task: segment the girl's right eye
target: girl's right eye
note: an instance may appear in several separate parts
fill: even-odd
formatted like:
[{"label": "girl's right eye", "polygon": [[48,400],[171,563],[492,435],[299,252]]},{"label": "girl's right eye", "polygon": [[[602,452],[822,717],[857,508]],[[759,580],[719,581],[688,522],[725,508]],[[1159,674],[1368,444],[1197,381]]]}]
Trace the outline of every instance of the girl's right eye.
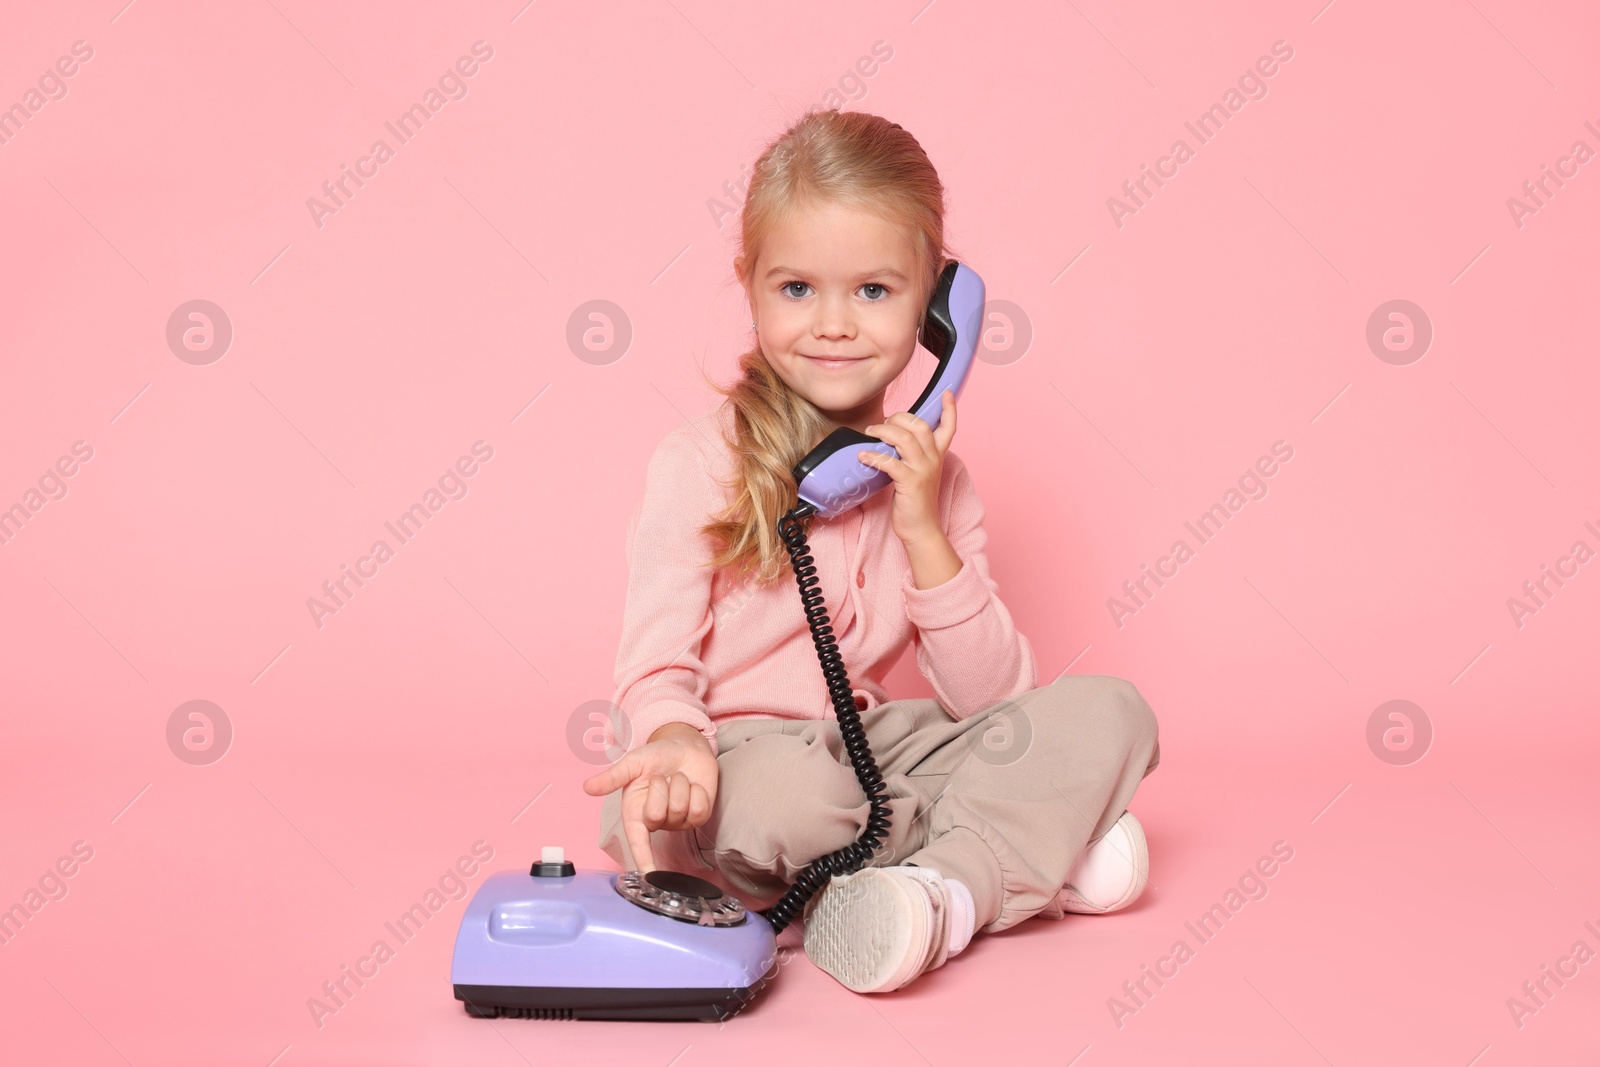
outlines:
[{"label": "girl's right eye", "polygon": [[780,286],[780,290],[785,296],[796,300],[801,299],[803,294],[795,294],[790,292],[790,287],[797,286],[808,288],[808,284],[803,282],[793,281]]}]

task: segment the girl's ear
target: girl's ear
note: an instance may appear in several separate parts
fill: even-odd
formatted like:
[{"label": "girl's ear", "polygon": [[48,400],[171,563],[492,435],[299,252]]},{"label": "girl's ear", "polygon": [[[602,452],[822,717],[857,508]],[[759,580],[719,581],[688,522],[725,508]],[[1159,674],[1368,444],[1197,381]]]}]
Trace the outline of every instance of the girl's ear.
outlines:
[{"label": "girl's ear", "polygon": [[734,267],[736,274],[745,293],[747,305],[751,313],[753,321],[757,316],[756,311],[756,302],[748,280],[745,275],[744,270],[747,261],[745,256],[741,255],[734,258]]}]

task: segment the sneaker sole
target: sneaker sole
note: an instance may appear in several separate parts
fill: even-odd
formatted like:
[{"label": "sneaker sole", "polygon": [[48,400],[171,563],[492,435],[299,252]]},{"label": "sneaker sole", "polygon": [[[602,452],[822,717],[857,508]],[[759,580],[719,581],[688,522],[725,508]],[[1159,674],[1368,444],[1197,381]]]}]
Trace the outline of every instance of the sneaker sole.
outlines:
[{"label": "sneaker sole", "polygon": [[931,921],[927,900],[919,889],[869,867],[831,881],[818,895],[806,920],[803,945],[809,960],[853,991],[864,993],[891,991],[912,978],[921,962],[915,947],[926,943]]}]

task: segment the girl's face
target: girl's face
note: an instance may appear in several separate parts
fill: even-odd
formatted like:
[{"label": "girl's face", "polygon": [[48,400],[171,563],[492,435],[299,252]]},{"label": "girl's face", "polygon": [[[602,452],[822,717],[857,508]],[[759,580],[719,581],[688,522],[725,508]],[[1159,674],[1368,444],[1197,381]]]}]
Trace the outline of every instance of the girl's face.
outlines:
[{"label": "girl's face", "polygon": [[920,273],[911,239],[883,216],[834,202],[799,207],[771,230],[744,282],[762,351],[779,376],[837,424],[860,430],[884,419],[882,403],[886,389],[913,357],[927,294],[920,292]]}]

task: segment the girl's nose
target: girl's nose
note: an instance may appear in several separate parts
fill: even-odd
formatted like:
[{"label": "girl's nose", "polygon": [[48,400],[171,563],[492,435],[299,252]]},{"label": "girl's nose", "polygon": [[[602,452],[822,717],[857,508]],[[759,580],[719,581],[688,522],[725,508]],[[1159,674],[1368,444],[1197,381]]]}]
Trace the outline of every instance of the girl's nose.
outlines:
[{"label": "girl's nose", "polygon": [[819,339],[849,339],[855,337],[855,324],[849,308],[848,301],[835,298],[825,298],[816,302],[816,310],[813,325],[813,335]]}]

